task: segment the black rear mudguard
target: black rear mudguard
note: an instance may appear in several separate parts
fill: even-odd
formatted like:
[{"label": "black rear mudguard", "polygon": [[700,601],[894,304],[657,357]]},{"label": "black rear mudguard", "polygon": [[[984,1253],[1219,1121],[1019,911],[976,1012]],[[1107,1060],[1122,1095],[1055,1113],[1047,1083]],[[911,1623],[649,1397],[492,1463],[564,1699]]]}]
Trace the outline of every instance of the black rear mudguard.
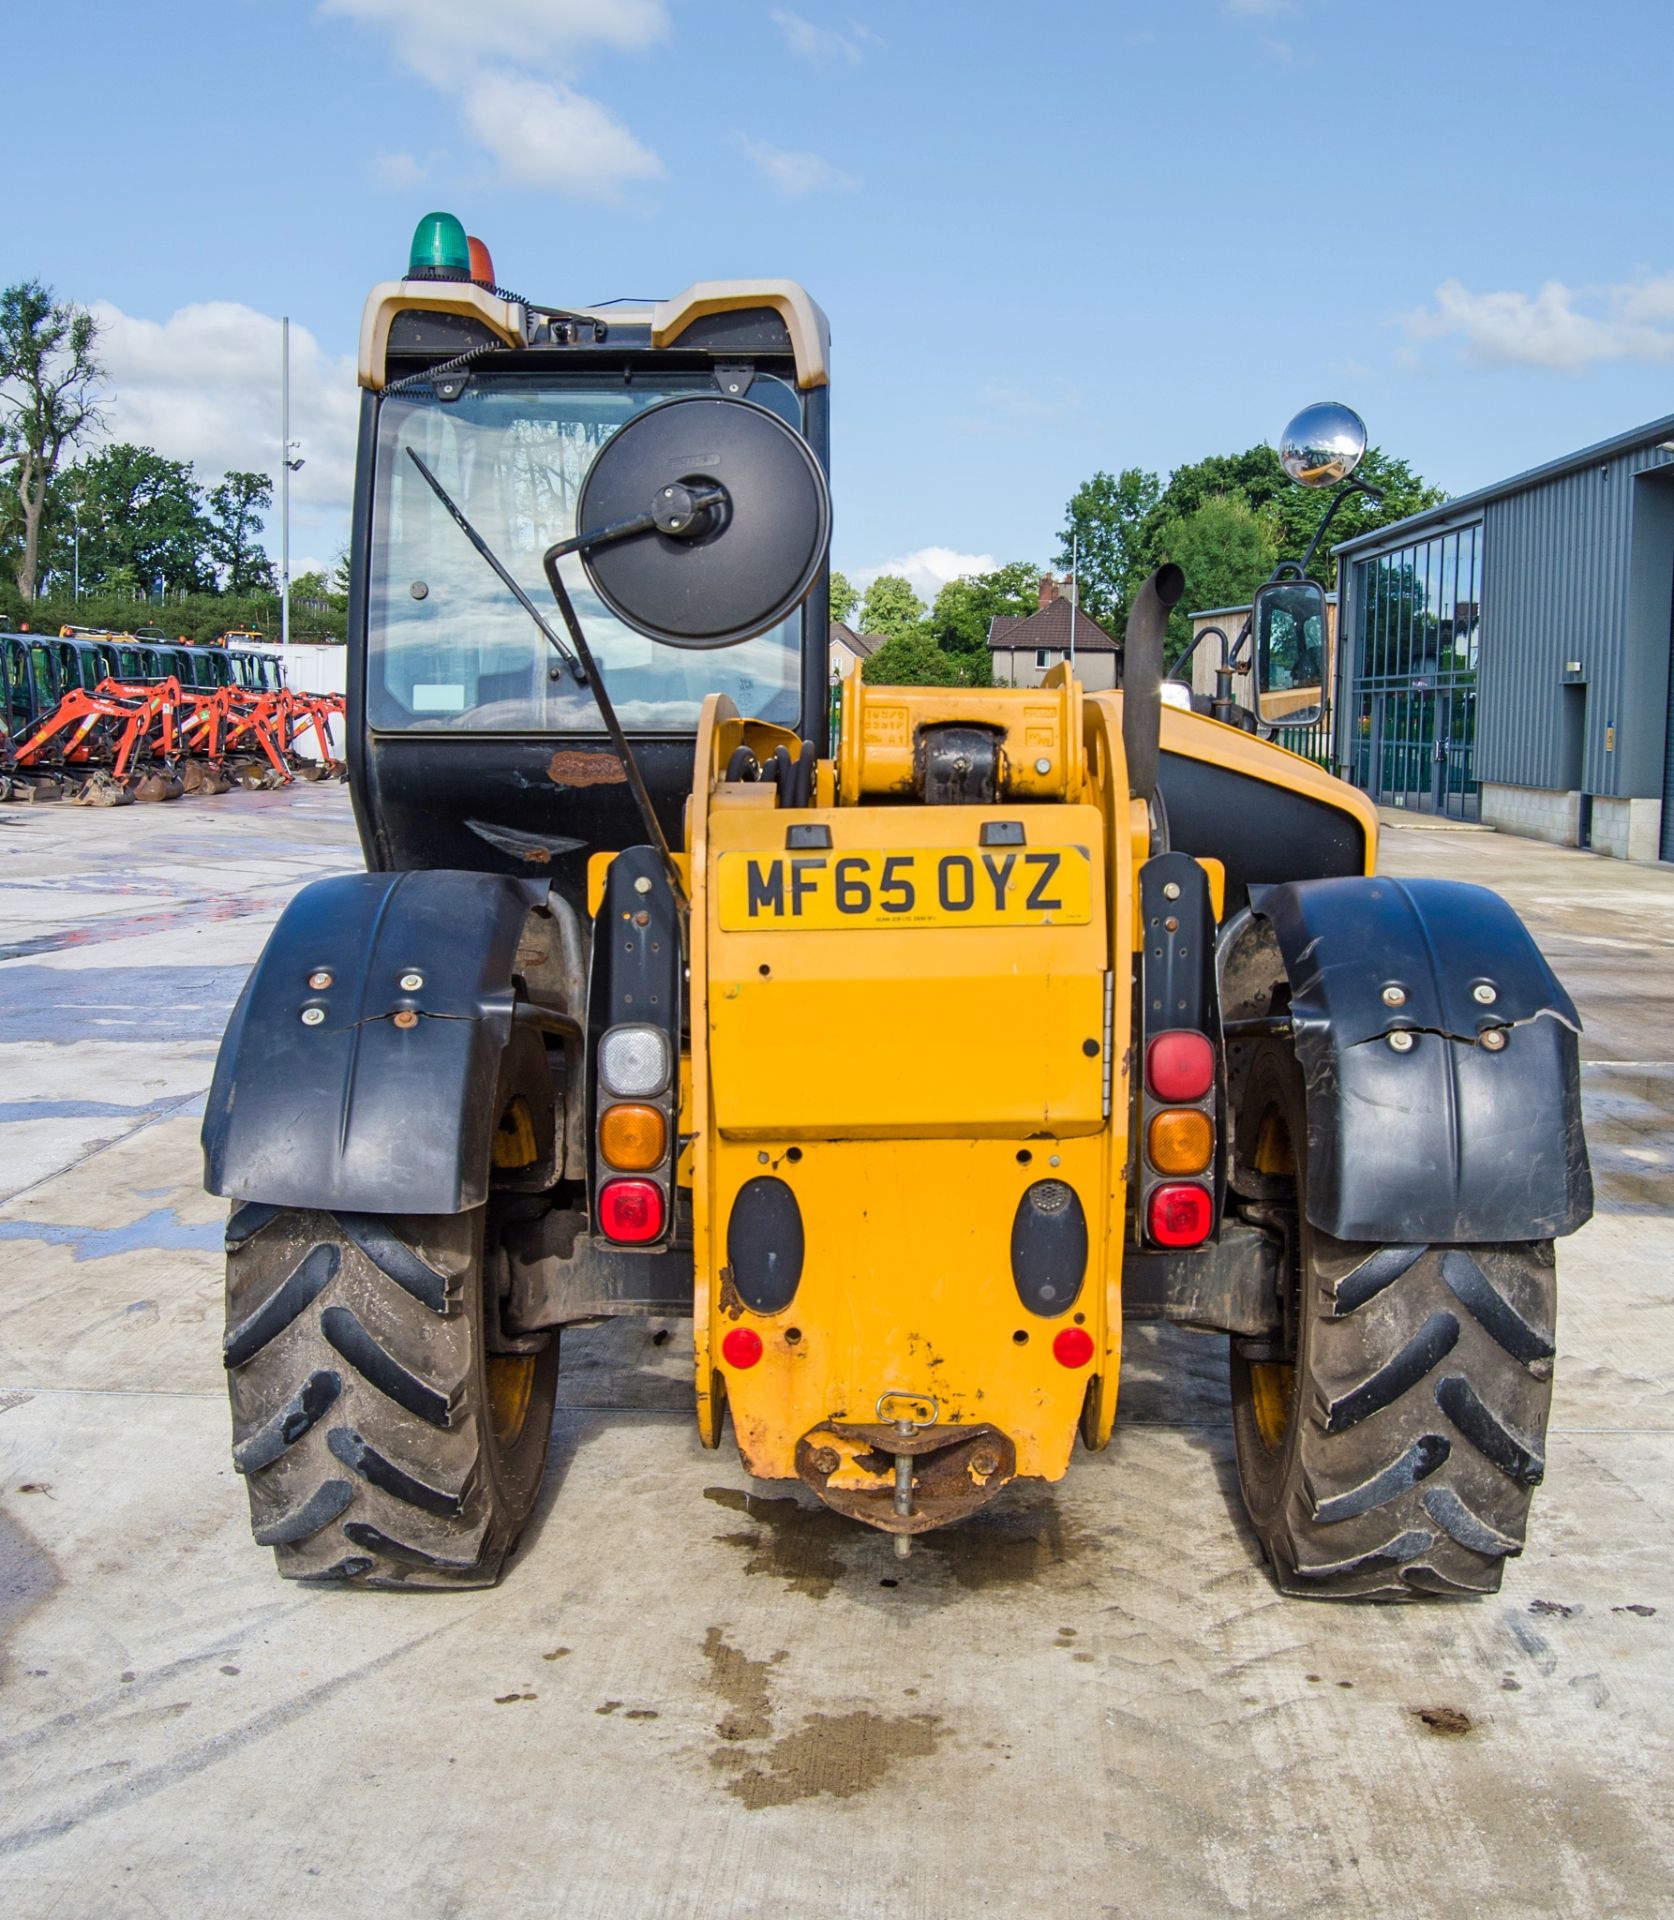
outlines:
[{"label": "black rear mudguard", "polygon": [[547,902],[548,882],[454,870],[336,876],[309,884],[287,905],[249,979],[223,1038],[204,1118],[205,1185],[213,1193],[280,1206],[374,1213],[454,1214],[486,1199],[497,1075],[515,1020],[514,958],[529,914]]},{"label": "black rear mudguard", "polygon": [[[1294,1046],[1305,1077],[1307,1117],[1307,1213],[1315,1228],[1349,1241],[1416,1244],[1528,1241],[1572,1233],[1590,1217],[1594,1198],[1581,1121],[1577,1012],[1518,916],[1487,888],[1448,881],[1347,877],[1251,888],[1251,911],[1271,926],[1288,976]],[[1490,1030],[1503,1034],[1503,1047],[1481,1044]],[[1413,1039],[1391,1045],[1390,1035],[1405,1031]]]}]

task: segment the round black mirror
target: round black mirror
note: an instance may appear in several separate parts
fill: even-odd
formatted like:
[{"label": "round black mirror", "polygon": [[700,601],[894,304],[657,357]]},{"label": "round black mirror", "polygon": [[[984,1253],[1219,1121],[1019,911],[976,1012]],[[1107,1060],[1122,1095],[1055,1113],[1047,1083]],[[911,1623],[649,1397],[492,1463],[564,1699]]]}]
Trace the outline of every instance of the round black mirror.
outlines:
[{"label": "round black mirror", "polygon": [[1308,487],[1331,486],[1351,476],[1363,457],[1368,443],[1364,422],[1354,410],[1339,402],[1320,402],[1306,407],[1291,420],[1280,439],[1279,458],[1290,479]]},{"label": "round black mirror", "polygon": [[828,484],[810,445],[792,426],[753,402],[693,394],[652,406],[619,429],[597,455],[583,483],[576,512],[577,535],[564,545],[579,550],[589,581],[609,611],[634,630],[672,646],[700,649],[731,646],[775,627],[806,599],[825,562],[832,522]]}]

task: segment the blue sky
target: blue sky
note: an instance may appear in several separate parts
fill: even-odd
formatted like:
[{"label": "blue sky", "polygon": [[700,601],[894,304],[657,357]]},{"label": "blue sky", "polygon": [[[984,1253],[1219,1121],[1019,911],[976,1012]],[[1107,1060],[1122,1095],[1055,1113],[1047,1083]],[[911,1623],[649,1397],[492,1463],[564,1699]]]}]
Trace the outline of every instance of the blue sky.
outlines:
[{"label": "blue sky", "polygon": [[74,101],[13,121],[0,277],[38,276],[105,315],[113,430],[202,465],[272,468],[277,437],[277,315],[293,317],[298,560],[329,560],[344,537],[353,422],[352,353],[366,287],[401,270],[413,221],[432,205],[452,209],[490,242],[501,282],[553,303],[669,293],[695,279],[755,274],[801,279],[833,320],[835,562],[857,576],[904,563],[923,588],[967,563],[1049,556],[1069,492],[1098,466],[1159,468],[1271,438],[1302,402],[1337,396],[1361,409],[1377,441],[1456,493],[1674,409],[1674,248],[1667,104],[1674,6],[1610,0],[1584,11],[1549,0],[1274,0],[798,1],[681,0],[171,0],[157,7],[65,0],[9,28],[12,73],[59,72]]}]

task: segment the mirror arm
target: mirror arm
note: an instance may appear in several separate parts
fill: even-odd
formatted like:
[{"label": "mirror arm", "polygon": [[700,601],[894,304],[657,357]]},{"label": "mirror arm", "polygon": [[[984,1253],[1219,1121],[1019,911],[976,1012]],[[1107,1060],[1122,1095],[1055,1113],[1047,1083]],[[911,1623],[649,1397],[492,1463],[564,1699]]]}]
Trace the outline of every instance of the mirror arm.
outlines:
[{"label": "mirror arm", "polygon": [[1300,571],[1305,574],[1310,566],[1325,534],[1338,509],[1349,496],[1355,493],[1365,494],[1375,506],[1382,503],[1383,495],[1380,490],[1359,479],[1350,476],[1334,491],[1326,510],[1300,564]]},{"label": "mirror arm", "polygon": [[545,554],[545,568],[550,586],[577,653],[586,670],[594,699],[626,778],[650,840],[658,854],[682,919],[689,915],[689,900],[683,879],[655,810],[636,758],[619,721],[559,571],[560,543]]}]

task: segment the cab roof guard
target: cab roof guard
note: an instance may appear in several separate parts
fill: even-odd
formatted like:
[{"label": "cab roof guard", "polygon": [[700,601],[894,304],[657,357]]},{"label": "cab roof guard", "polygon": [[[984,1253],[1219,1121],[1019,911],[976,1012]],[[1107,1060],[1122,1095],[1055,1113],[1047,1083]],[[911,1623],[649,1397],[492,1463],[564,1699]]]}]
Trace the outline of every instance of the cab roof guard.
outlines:
[{"label": "cab roof guard", "polygon": [[[768,307],[779,315],[789,334],[800,389],[829,384],[829,324],[824,313],[798,283],[780,279],[695,282],[673,298],[648,305],[572,310],[611,327],[648,327],[653,349],[672,348],[697,320],[720,313]],[[390,331],[397,314],[409,311],[451,314],[475,319],[508,349],[529,345],[529,307],[503,298],[469,282],[403,281],[379,282],[368,295],[360,333],[357,376],[359,386],[375,392],[385,387]]]}]

